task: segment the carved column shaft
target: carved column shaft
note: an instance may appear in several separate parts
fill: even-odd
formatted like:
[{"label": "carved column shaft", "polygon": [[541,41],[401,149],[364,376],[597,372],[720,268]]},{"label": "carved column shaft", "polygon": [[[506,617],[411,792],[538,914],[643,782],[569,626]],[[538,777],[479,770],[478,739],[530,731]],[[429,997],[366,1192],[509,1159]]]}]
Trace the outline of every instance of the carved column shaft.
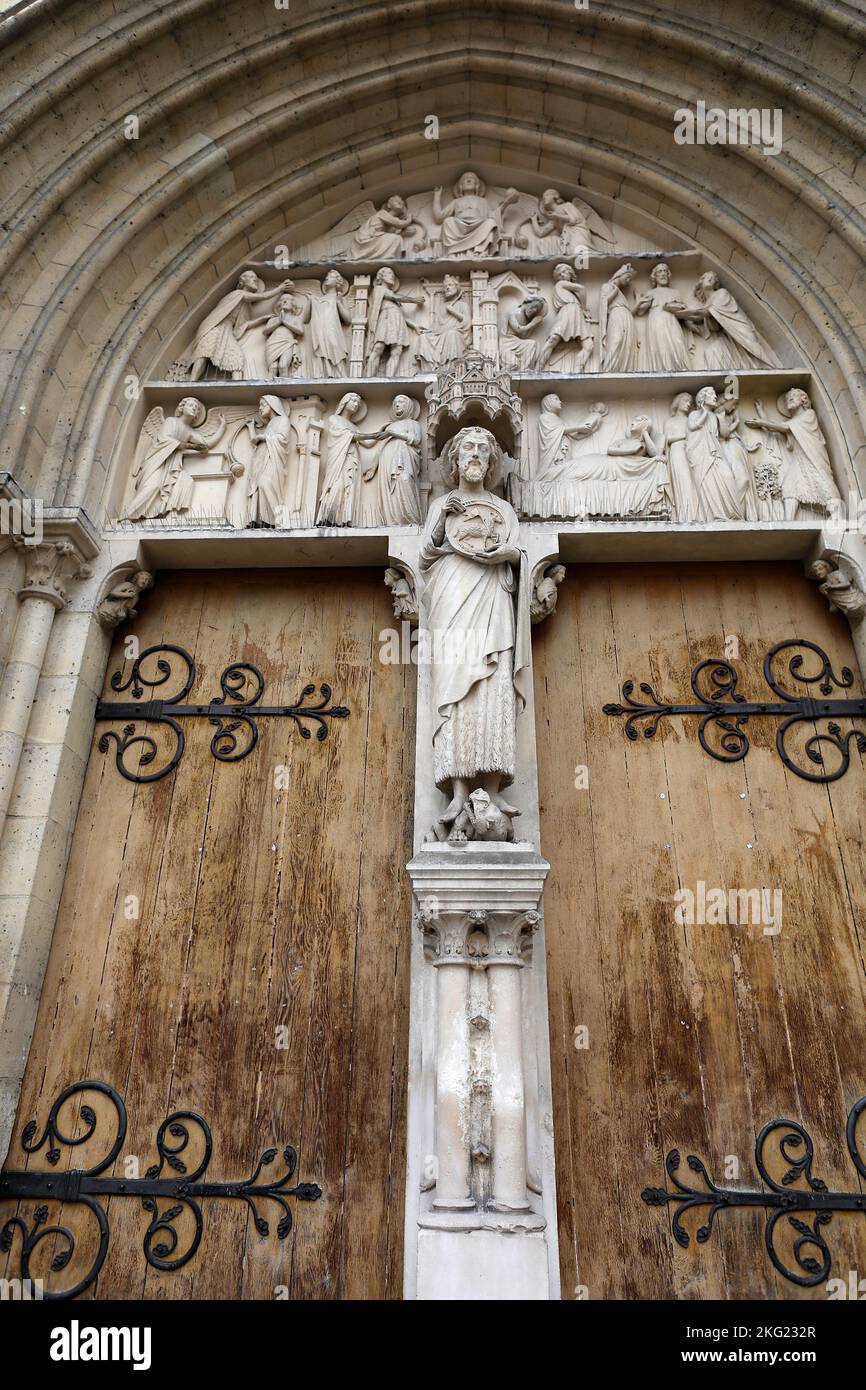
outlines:
[{"label": "carved column shaft", "polygon": [[354,280],[354,294],[351,331],[350,364],[349,375],[353,378],[363,377],[365,370],[365,339],[368,310],[369,295],[371,280],[369,275],[357,275]]},{"label": "carved column shaft", "polygon": [[470,1190],[469,1121],[470,1095],[470,1055],[468,1009],[469,991],[469,966],[466,959],[445,957],[437,962],[438,1030],[436,1089],[436,1131],[438,1170],[434,1207],[438,1210],[461,1210],[475,1207]]},{"label": "carved column shaft", "polygon": [[64,586],[68,579],[88,573],[79,551],[68,539],[58,539],[34,546],[20,544],[25,560],[25,581],[19,592],[19,607],[7,663],[0,686],[0,833],[5,822],[55,615],[67,600]]}]

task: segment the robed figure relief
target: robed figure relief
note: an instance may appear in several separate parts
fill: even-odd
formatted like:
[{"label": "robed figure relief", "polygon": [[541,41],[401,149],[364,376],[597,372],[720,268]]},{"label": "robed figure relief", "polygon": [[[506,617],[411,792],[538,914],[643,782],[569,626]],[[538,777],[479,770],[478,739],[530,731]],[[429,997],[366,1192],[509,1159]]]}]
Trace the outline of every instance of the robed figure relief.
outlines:
[{"label": "robed figure relief", "polygon": [[423,533],[420,564],[425,583],[422,599],[423,620],[431,638],[431,664],[434,713],[433,758],[435,783],[450,800],[435,829],[436,837],[455,844],[468,838],[462,827],[470,810],[470,795],[480,788],[506,819],[518,812],[501,794],[514,779],[516,762],[516,715],[525,702],[524,683],[529,664],[528,610],[523,603],[514,611],[519,572],[527,567],[518,545],[519,523],[512,506],[489,490],[502,466],[502,452],[491,432],[472,425],[461,430],[447,446],[443,459],[452,490],[432,504]]}]

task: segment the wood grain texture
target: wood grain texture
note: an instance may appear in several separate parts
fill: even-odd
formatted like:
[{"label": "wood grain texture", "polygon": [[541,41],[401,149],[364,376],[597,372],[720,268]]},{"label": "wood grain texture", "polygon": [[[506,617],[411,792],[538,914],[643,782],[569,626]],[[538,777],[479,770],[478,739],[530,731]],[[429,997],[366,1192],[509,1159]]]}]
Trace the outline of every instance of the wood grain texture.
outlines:
[{"label": "wood grain texture", "polygon": [[[43,1123],[54,1095],[85,1075],[108,1080],[127,1098],[130,1126],[123,1158],[137,1160],[141,1174],[156,1159],[155,1131],[171,1109],[192,1109],[206,1116],[215,1136],[209,1178],[227,1180],[248,1176],[265,1147],[292,1142],[300,1153],[299,1178],[319,1181],[326,1195],[316,1204],[294,1204],[295,1226],[287,1242],[276,1241],[277,1209],[262,1209],[272,1228],[267,1240],[257,1235],[244,1203],[207,1201],[203,1244],[192,1263],[174,1274],[149,1268],[141,1250],[148,1218],[136,1201],[109,1202],[112,1238],[107,1262],[91,1296],[102,1298],[401,1298],[410,905],[404,866],[411,853],[414,743],[414,669],[379,662],[379,633],[395,621],[380,571],[289,571],[162,574],[133,628],[142,648],[165,640],[192,652],[198,669],[191,700],[213,699],[222,669],[235,659],[252,662],[265,674],[267,703],[294,703],[307,681],[328,682],[352,715],[334,723],[326,741],[302,740],[289,719],[261,719],[258,745],[245,761],[222,765],[209,754],[212,725],[186,720],[187,750],[179,768],[164,781],[141,787],[124,780],[94,742],[15,1132],[33,1116]],[[62,1215],[87,1242],[86,1221],[68,1207]],[[123,629],[112,654],[107,675],[123,665]],[[90,1147],[60,1160],[87,1167]],[[136,919],[124,912],[130,894],[140,899]],[[278,765],[288,768],[288,788],[274,782]]]},{"label": "wood grain texture", "polygon": [[[788,772],[775,753],[775,721],[750,722],[751,752],[743,762],[724,766],[705,755],[697,742],[697,718],[664,720],[654,740],[626,741],[622,721],[602,714],[627,678],[647,680],[668,700],[690,700],[689,673],[702,658],[723,655],[726,636],[738,637],[740,688],[747,698],[762,699],[764,650],[784,637],[811,637],[841,666],[856,667],[846,622],[829,611],[797,565],[569,567],[555,616],[538,630],[534,643],[543,851],[552,864],[545,900],[561,1263],[564,1298],[585,1287],[590,1298],[826,1298],[826,1289],[802,1290],[778,1276],[765,1255],[762,1212],[722,1213],[708,1243],[682,1250],[670,1235],[668,1214],[641,1203],[641,1189],[664,1182],[663,1155],[674,1146],[702,1157],[716,1182],[755,1187],[754,1140],[764,1122],[781,1116],[801,1121],[815,1140],[815,1173],[831,1186],[857,1190],[857,1176],[845,1150],[844,1127],[849,1106],[866,1091],[864,766],[856,752],[847,776],[831,786],[812,786]],[[702,880],[708,887],[781,889],[782,932],[766,936],[760,923],[676,925],[673,894]],[[835,1276],[866,1268],[866,1222],[837,1214],[826,1231]],[[589,768],[589,789],[575,789],[575,769]],[[577,1025],[588,1027],[589,1048],[574,1047]],[[739,1161],[738,1177],[725,1175],[728,1155]]]}]

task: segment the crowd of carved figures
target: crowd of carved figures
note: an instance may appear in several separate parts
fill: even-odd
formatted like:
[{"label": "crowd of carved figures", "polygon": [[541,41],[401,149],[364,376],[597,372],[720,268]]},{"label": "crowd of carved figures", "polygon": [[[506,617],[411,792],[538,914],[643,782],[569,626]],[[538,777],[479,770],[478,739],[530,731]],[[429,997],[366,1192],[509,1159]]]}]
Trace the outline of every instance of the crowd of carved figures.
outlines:
[{"label": "crowd of carved figures", "polygon": [[[255,271],[242,272],[236,289],[225,295],[197,328],[193,344],[172,370],[176,379],[196,381],[204,377],[254,380],[337,379],[354,375],[395,377],[429,373],[473,346],[473,301],[482,301],[482,313],[492,332],[486,345],[502,366],[519,373],[602,371],[608,373],[744,370],[779,365],[776,358],[745,311],[712,270],[701,274],[686,300],[671,288],[671,271],[667,262],[658,262],[635,288],[639,273],[629,261],[617,267],[609,278],[590,291],[572,262],[559,262],[549,270],[550,288],[512,274],[490,279],[478,272],[475,285],[455,274],[403,281],[392,266],[383,266],[372,276],[357,276],[354,291],[340,270],[330,269],[320,283],[285,280],[269,289]],[[353,337],[359,326],[363,344],[357,361],[351,361]]]},{"label": "crowd of carved figures", "polygon": [[[171,410],[155,407],[144,420],[121,516],[130,522],[202,517],[240,529],[422,525],[429,506],[445,489],[441,463],[424,432],[431,413],[430,380],[451,364],[483,359],[491,372],[516,376],[522,434],[499,487],[523,519],[669,519],[684,523],[790,520],[828,510],[838,496],[824,436],[808,393],[797,385],[783,391],[741,376],[781,365],[744,306],[695,251],[662,249],[600,215],[586,200],[548,188],[539,195],[487,186],[469,170],[450,187],[363,204],[317,242],[294,248],[293,279],[249,267],[197,325],[168,375],[177,382],[206,383],[212,401],[215,381],[260,382],[258,406],[225,400],[209,407],[189,393]],[[567,378],[599,374],[595,404]],[[640,373],[648,375],[640,396],[609,379]],[[658,379],[690,371],[688,383]],[[546,387],[531,380],[559,376]]]},{"label": "crowd of carved figures", "polygon": [[[500,485],[523,519],[657,519],[685,523],[789,520],[828,513],[838,497],[826,443],[808,393],[798,386],[786,390],[769,407],[758,397],[748,409],[740,398],[741,379],[730,373],[722,386],[708,384],[642,405],[631,414],[621,403],[598,401],[582,410],[564,405],[561,393],[544,394],[533,413],[534,425]],[[268,393],[253,407],[227,406],[207,413],[199,399],[186,396],[169,416],[158,406],[145,419],[124,516],[128,521],[203,515],[195,500],[197,486],[216,481],[215,519],[237,528],[386,527],[422,524],[428,498],[444,491],[441,462],[425,456],[421,401],[405,393],[395,394],[377,426],[365,423],[369,405],[360,392],[350,388],[329,409],[319,397],[284,398]],[[212,471],[195,473],[193,460],[212,456]]]}]

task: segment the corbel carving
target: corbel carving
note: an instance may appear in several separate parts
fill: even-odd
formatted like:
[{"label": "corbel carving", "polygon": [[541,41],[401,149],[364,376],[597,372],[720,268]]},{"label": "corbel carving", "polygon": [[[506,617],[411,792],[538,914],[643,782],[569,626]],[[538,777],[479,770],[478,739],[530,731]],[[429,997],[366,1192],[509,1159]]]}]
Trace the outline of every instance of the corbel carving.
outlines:
[{"label": "corbel carving", "polygon": [[408,567],[394,563],[385,570],[385,583],[391,593],[395,618],[399,621],[407,621],[411,624],[418,624],[418,601],[414,578]]},{"label": "corbel carving", "polygon": [[98,620],[105,629],[112,630],[128,619],[137,616],[137,604],[143,592],[153,587],[154,575],[133,563],[113,572],[105,581],[95,606],[95,612]]},{"label": "corbel carving", "polygon": [[821,558],[814,561],[809,568],[809,577],[817,582],[820,591],[827,600],[830,610],[842,613],[852,624],[861,621],[866,610],[866,595],[856,582],[841,568],[841,564],[826,558]]},{"label": "corbel carving", "polygon": [[565,567],[558,563],[548,566],[548,562],[544,561],[537,565],[532,574],[530,590],[530,617],[532,625],[537,625],[556,611],[559,586],[565,577]]}]

